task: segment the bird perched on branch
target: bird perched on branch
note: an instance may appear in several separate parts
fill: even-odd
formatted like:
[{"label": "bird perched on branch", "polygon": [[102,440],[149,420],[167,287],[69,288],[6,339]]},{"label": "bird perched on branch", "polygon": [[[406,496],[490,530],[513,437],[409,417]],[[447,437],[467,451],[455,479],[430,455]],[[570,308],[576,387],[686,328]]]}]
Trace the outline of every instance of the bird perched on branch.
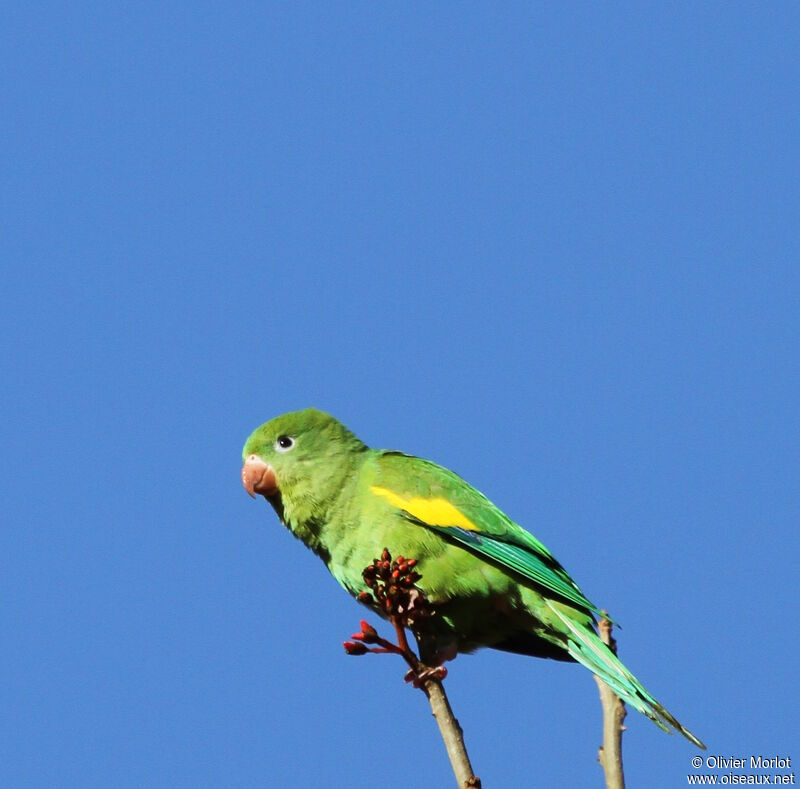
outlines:
[{"label": "bird perched on branch", "polygon": [[314,408],[278,416],[253,431],[243,449],[242,483],[250,495],[263,494],[292,533],[322,559],[338,582],[355,598],[368,590],[362,572],[387,545],[394,553],[416,557],[421,577],[417,584],[437,613],[424,635],[416,634],[423,663],[437,665],[459,653],[487,647],[533,656],[579,662],[604,681],[622,700],[668,731],[673,727],[698,747],[706,746],[645,690],[643,686],[599,638],[594,617],[601,615],[547,548],[458,475],[430,461],[398,452],[370,449],[335,418]]}]

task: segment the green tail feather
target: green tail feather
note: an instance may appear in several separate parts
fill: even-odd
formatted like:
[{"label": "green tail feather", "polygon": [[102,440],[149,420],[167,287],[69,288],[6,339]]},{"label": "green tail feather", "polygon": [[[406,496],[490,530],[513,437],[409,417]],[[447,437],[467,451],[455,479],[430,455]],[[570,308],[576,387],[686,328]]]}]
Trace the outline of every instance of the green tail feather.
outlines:
[{"label": "green tail feather", "polygon": [[672,733],[671,727],[680,733],[699,748],[706,750],[705,744],[676,720],[674,716],[650,695],[633,675],[603,642],[595,632],[572,621],[555,606],[547,604],[569,631],[566,647],[571,656],[599,677],[627,704],[646,716],[668,733]]}]

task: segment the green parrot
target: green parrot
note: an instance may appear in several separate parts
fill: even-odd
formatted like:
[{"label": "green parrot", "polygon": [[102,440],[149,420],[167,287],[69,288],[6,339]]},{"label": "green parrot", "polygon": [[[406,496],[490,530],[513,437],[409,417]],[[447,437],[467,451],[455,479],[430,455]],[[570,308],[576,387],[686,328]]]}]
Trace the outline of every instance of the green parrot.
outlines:
[{"label": "green parrot", "polygon": [[361,573],[386,546],[393,554],[416,558],[421,577],[417,584],[438,614],[430,623],[434,634],[418,639],[422,662],[436,666],[458,654],[486,647],[522,654],[581,663],[610,686],[621,699],[667,731],[672,727],[701,749],[705,745],[657,702],[596,634],[594,617],[602,612],[590,602],[548,549],[457,474],[428,460],[395,451],[370,449],[334,417],[313,408],[281,415],[254,430],[243,449],[242,483],[250,495],[263,494],[290,531],[323,560],[334,577],[353,597],[368,590]]}]

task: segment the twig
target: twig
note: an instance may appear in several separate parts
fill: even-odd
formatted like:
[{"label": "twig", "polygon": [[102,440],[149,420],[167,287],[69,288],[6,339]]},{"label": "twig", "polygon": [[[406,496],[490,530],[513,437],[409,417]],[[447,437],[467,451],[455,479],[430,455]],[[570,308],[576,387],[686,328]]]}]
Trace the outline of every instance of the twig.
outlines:
[{"label": "twig", "polygon": [[384,549],[380,559],[376,559],[363,572],[364,581],[371,591],[359,594],[360,601],[374,606],[384,613],[395,628],[397,643],[393,643],[381,637],[374,628],[365,621],[360,622],[361,631],[352,635],[353,641],[344,642],[345,651],[351,655],[362,655],[368,653],[399,654],[411,668],[404,678],[424,692],[429,701],[460,789],[480,789],[482,781],[474,774],[464,743],[463,732],[452,711],[442,683],[448,671],[442,666],[430,667],[422,663],[408,644],[404,628],[409,628],[417,635],[435,613],[422,592],[414,585],[421,577],[415,569],[416,560],[399,556],[393,562],[388,549]]},{"label": "twig", "polygon": [[480,777],[475,776],[466,749],[463,738],[463,732],[457,720],[454,716],[441,681],[435,678],[431,678],[422,683],[422,689],[428,698],[433,715],[436,720],[459,786],[480,789],[481,785]]},{"label": "twig", "polygon": [[[599,677],[594,676],[598,685],[603,712],[603,742],[598,751],[598,759],[604,770],[607,789],[625,789],[622,759],[622,733],[624,729],[623,721],[626,715],[626,709],[624,704],[621,700]],[[603,616],[598,623],[598,631],[601,639],[616,655],[616,642],[611,633],[613,624]]]}]

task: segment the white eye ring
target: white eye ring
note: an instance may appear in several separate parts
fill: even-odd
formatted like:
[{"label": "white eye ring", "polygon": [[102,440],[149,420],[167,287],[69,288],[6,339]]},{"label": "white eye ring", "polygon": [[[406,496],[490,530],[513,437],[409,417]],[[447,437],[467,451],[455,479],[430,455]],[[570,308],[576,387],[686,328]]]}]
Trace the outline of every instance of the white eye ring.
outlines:
[{"label": "white eye ring", "polygon": [[295,447],[295,438],[286,435],[282,435],[275,441],[274,448],[277,452],[284,453],[288,452]]}]

